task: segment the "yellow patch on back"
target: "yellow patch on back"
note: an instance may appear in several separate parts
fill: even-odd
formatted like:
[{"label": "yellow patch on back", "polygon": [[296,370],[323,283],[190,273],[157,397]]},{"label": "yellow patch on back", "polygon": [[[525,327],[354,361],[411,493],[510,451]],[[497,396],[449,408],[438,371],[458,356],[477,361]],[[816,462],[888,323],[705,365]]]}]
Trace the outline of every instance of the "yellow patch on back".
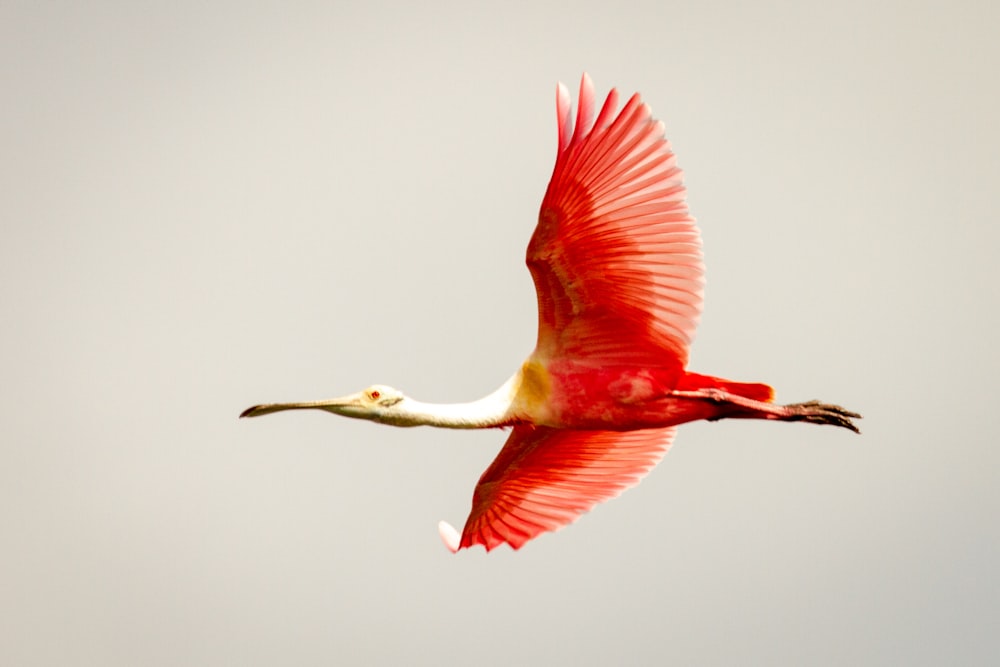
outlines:
[{"label": "yellow patch on back", "polygon": [[549,374],[545,366],[541,362],[529,360],[522,365],[520,372],[520,382],[515,391],[515,400],[523,410],[530,414],[536,414],[539,409],[547,403],[551,388],[551,384]]}]

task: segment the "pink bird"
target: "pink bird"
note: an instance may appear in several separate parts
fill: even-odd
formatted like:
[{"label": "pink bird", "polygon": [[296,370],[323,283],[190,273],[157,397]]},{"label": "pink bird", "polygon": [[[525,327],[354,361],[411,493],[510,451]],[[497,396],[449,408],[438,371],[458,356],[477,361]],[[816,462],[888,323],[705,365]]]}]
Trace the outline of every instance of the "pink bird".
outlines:
[{"label": "pink bird", "polygon": [[635,93],[618,113],[618,93],[612,88],[594,121],[595,100],[592,81],[583,75],[575,123],[571,123],[570,94],[561,83],[557,89],[558,151],[554,171],[541,206],[538,224],[528,246],[526,260],[535,284],[539,311],[537,345],[528,359],[497,391],[475,402],[445,405],[421,403],[388,386],[376,385],[342,398],[310,402],[256,405],[240,415],[252,417],[290,409],[315,409],[396,426],[427,425],[459,429],[511,427],[503,449],[480,478],[473,495],[472,509],[461,534],[443,520],[439,525],[440,534],[450,551],[482,544],[488,551],[506,542],[516,550],[541,533],[562,528],[596,505],[637,484],[663,457],[673,441],[677,424],[731,418],[795,421],[835,425],[859,432],[851,420],[861,416],[838,406],[815,401],[786,405],[773,404],[773,389],[766,384],[737,382],[687,371],[688,352],[702,308],[703,272],[700,233],[686,206],[682,175],[661,124]]}]

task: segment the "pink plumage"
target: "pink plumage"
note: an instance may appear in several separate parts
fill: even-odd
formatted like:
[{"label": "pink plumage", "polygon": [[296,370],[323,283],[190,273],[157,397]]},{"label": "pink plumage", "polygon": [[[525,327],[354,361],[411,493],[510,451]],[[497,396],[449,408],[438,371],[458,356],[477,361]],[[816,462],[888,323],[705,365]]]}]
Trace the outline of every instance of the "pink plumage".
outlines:
[{"label": "pink plumage", "polygon": [[675,428],[667,428],[633,431],[584,431],[520,425],[514,427],[502,451],[480,478],[473,496],[473,508],[462,534],[460,548],[481,544],[488,550],[506,542],[516,549],[543,532],[555,530],[571,522],[598,503],[612,498],[638,483],[644,475],[662,459],[673,440]]}]

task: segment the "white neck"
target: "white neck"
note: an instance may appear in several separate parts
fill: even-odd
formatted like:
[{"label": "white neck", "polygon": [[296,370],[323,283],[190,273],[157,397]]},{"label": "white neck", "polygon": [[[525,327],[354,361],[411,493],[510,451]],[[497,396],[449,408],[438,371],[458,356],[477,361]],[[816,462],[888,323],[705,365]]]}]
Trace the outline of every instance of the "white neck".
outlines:
[{"label": "white neck", "polygon": [[495,427],[511,423],[514,418],[511,408],[513,402],[516,377],[513,377],[491,394],[476,401],[452,404],[439,404],[423,403],[406,397],[399,406],[400,410],[381,421],[399,426],[427,425],[445,428],[464,429],[474,429]]}]

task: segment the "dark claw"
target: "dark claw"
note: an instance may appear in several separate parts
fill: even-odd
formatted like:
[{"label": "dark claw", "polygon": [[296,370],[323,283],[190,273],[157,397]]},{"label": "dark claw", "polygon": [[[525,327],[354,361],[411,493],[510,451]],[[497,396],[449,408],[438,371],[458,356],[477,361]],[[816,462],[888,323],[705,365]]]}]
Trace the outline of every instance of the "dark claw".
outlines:
[{"label": "dark claw", "polygon": [[805,421],[810,423],[825,424],[839,426],[860,434],[860,429],[850,420],[863,418],[860,414],[848,410],[840,406],[822,403],[816,400],[786,406],[798,413],[791,419]]}]

